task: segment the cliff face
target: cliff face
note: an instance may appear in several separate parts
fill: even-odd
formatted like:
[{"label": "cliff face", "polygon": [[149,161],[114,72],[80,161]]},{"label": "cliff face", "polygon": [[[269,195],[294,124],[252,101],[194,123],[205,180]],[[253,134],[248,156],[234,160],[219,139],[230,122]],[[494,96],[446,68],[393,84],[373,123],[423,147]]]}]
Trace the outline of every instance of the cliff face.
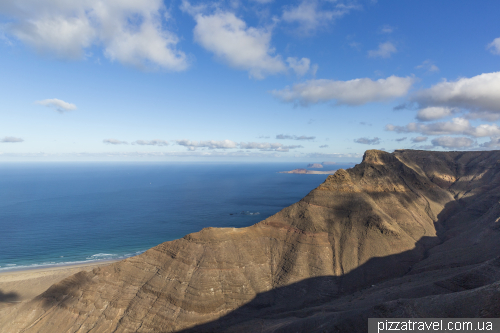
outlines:
[{"label": "cliff face", "polygon": [[53,286],[32,301],[3,311],[0,315],[0,327],[7,332],[167,332],[183,330],[204,331],[254,331],[259,332],[332,330],[349,331],[365,331],[367,317],[393,317],[500,316],[500,244],[500,152],[434,152],[401,150],[391,154],[373,150],[366,152],[362,163],[348,170],[339,170],[300,201],[259,223],[247,228],[207,228],[178,240],[161,244],[138,256],[89,272],[81,272]]}]

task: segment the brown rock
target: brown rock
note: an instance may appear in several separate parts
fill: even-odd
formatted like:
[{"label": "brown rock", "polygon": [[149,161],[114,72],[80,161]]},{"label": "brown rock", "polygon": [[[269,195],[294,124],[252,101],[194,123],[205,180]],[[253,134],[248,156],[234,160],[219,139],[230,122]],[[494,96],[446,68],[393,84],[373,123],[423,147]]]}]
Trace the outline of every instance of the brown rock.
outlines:
[{"label": "brown rock", "polygon": [[138,256],[88,272],[81,272],[54,285],[32,301],[0,311],[0,326],[4,332],[167,332],[184,330],[196,332],[289,332],[332,331],[347,332],[366,331],[366,318],[371,317],[451,317],[499,316],[500,250],[498,219],[500,215],[500,152],[436,152],[401,150],[391,154],[371,149],[366,152],[362,163],[348,170],[341,169],[301,200],[256,225],[246,228],[207,228],[178,240],[161,244]]}]

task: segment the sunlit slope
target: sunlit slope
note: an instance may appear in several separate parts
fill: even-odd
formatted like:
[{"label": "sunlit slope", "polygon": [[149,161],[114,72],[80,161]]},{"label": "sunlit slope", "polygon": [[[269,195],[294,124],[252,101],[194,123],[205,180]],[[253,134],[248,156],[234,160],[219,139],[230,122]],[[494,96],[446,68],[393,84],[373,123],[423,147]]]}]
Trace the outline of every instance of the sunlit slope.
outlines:
[{"label": "sunlit slope", "polygon": [[[295,318],[298,310],[302,317],[315,316],[322,319],[306,325],[311,328],[329,320],[317,314],[322,308],[337,313],[330,320],[367,313],[376,304],[401,297],[389,283],[439,269],[444,266],[457,267],[482,263],[500,254],[498,233],[500,168],[498,152],[449,152],[397,151],[393,154],[372,150],[366,152],[362,163],[348,170],[339,170],[301,200],[256,225],[246,228],[207,228],[174,241],[163,243],[138,256],[89,272],[79,273],[55,285],[31,302],[4,310],[0,317],[0,327],[7,332],[168,332],[191,328],[203,331],[238,330],[265,325],[289,325],[306,320]],[[390,288],[381,296],[372,296],[366,288],[381,284]],[[367,297],[347,305],[340,303],[357,292],[367,293]],[[416,287],[406,293],[413,298],[427,295]],[[421,280],[434,284],[440,273],[433,279],[426,275]]]}]

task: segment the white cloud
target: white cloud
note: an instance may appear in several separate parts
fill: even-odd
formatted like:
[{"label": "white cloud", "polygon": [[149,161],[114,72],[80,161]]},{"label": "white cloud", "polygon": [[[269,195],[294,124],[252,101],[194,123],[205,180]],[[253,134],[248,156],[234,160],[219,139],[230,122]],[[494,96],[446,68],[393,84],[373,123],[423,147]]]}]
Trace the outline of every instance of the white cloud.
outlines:
[{"label": "white cloud", "polygon": [[303,105],[315,104],[322,102],[334,101],[338,105],[344,104],[349,105],[362,105],[367,103],[385,101],[406,95],[415,80],[410,77],[401,77],[391,76],[385,79],[381,79],[374,81],[368,78],[364,78],[345,81],[339,81],[323,79],[311,80],[293,86],[292,88],[288,87],[282,90],[274,90],[270,93],[285,102],[297,102]]},{"label": "white cloud", "polygon": [[75,110],[77,109],[76,105],[69,103],[59,99],[53,98],[55,99],[47,99],[34,102],[37,104],[56,109],[59,113],[63,113],[68,111]]},{"label": "white cloud", "polygon": [[350,158],[359,159],[363,157],[363,154],[354,153],[350,154],[338,153],[311,153],[306,155],[307,157],[312,158]]},{"label": "white cloud", "polygon": [[202,141],[193,141],[184,139],[182,140],[176,140],[176,144],[187,147],[190,150],[194,150],[197,148],[220,149],[226,149],[237,148],[237,143],[234,142],[230,140],[214,141],[216,140]]},{"label": "white cloud", "polygon": [[447,117],[451,115],[456,112],[456,110],[448,107],[427,107],[419,110],[417,114],[416,118],[421,121],[430,121],[439,119]]},{"label": "white cloud", "polygon": [[143,145],[149,145],[162,146],[166,146],[170,144],[167,141],[163,140],[156,139],[154,140],[138,140],[132,143],[132,144]]},{"label": "white cloud", "polygon": [[492,137],[491,136],[490,141],[484,143],[480,145],[481,147],[490,148],[500,148],[500,136],[496,137]]},{"label": "white cloud", "polygon": [[204,15],[199,13],[194,16],[196,23],[194,30],[194,37],[197,42],[233,67],[240,69],[248,70],[251,77],[262,79],[267,75],[281,73],[286,71],[286,66],[279,55],[273,56],[274,50],[270,47],[271,33],[269,29],[248,27],[244,21],[235,16],[235,14],[227,12],[218,12],[211,15]]},{"label": "white cloud", "polygon": [[62,58],[76,59],[84,57],[84,49],[91,45],[96,33],[92,27],[89,18],[84,15],[77,17],[67,17],[60,14],[56,14],[52,17],[42,17],[23,22],[13,25],[11,31],[17,38],[33,47],[42,53],[48,52],[53,53]]},{"label": "white cloud", "polygon": [[298,76],[302,76],[306,74],[310,69],[310,59],[306,58],[301,58],[303,59],[298,60],[298,58],[292,57],[288,57],[286,61],[289,65],[289,66],[297,75]]},{"label": "white cloud", "polygon": [[299,145],[290,145],[286,146],[280,143],[254,142],[246,142],[237,143],[231,140],[215,141],[214,140],[204,141],[177,140],[177,144],[188,148],[188,150],[193,151],[197,148],[220,149],[238,149],[250,150],[257,149],[261,151],[266,151],[287,152],[292,149],[303,148],[303,146]]},{"label": "white cloud", "polygon": [[391,124],[386,125],[386,131],[394,131],[398,133],[411,133],[409,132],[421,133],[427,135],[435,135],[458,134],[467,135],[475,137],[497,136],[500,135],[500,127],[495,124],[481,124],[476,127],[472,126],[468,120],[463,118],[454,118],[450,121],[446,122],[438,122],[429,124],[415,123],[410,123],[405,126],[395,126]]},{"label": "white cloud", "polygon": [[42,1],[36,0],[17,0],[0,7],[0,13],[14,21],[8,27],[8,32],[40,52],[52,54],[62,58],[71,59],[82,59],[92,46],[102,46],[105,56],[112,60],[144,68],[153,68],[158,67],[170,70],[184,70],[188,64],[184,53],[175,49],[179,39],[173,33],[163,28],[163,22],[168,16],[162,0],[126,1],[93,0],[71,1],[49,0]]},{"label": "white cloud", "polygon": [[251,149],[270,150],[277,149],[284,146],[280,143],[272,143],[250,142],[246,143],[242,142],[238,146],[242,149]]},{"label": "white cloud", "polygon": [[466,137],[452,137],[444,136],[446,137],[441,137],[434,139],[431,141],[434,147],[435,146],[439,146],[445,148],[464,148],[471,147],[476,144],[474,143],[476,142],[471,139]]},{"label": "white cloud", "polygon": [[500,55],[500,37],[495,39],[491,43],[487,45],[487,49],[489,49],[491,53],[495,54]]},{"label": "white cloud", "polygon": [[303,146],[299,145],[294,145],[284,146],[283,144],[279,143],[264,143],[250,142],[246,143],[242,142],[238,145],[242,149],[258,149],[261,151],[270,151],[287,152],[291,149],[303,148]]},{"label": "white cloud", "polygon": [[380,30],[381,33],[390,34],[395,30],[394,27],[393,27],[389,25],[385,25],[381,27]]},{"label": "white cloud", "polygon": [[415,68],[419,69],[423,69],[427,71],[428,72],[438,72],[439,70],[439,68],[430,60],[425,60],[422,64],[415,67]]},{"label": "white cloud", "polygon": [[104,138],[103,143],[108,144],[118,145],[123,144],[128,144],[128,142],[115,139],[105,139]]},{"label": "white cloud", "polygon": [[428,137],[424,136],[418,136],[413,138],[410,140],[414,143],[418,143],[427,141]]},{"label": "white cloud", "polygon": [[401,138],[395,139],[395,141],[400,142],[404,141],[408,138],[407,137],[403,137]]},{"label": "white cloud", "polygon": [[[165,161],[165,157],[182,158],[211,158],[216,159],[233,158],[241,159],[246,158],[251,159],[262,158],[269,159],[282,158],[285,156],[279,151],[268,152],[252,151],[233,151],[201,150],[199,151],[126,151],[121,152],[117,151],[112,151],[100,153],[90,153],[86,152],[72,153],[6,153],[0,154],[3,160],[10,159],[16,161],[22,160],[39,161],[73,161],[77,160],[90,161],[102,160],[103,161],[135,161],[140,160],[161,161]],[[340,153],[334,157],[343,157]]]},{"label": "white cloud", "polygon": [[457,108],[469,110],[471,112],[468,117],[473,118],[478,117],[489,120],[498,119],[500,116],[500,72],[492,72],[483,74],[469,78],[461,78],[455,81],[444,81],[435,85],[428,89],[421,90],[412,96],[411,100],[418,103],[421,109],[432,106],[437,107]]},{"label": "white cloud", "polygon": [[353,9],[357,9],[360,7],[353,5],[337,4],[330,10],[319,8],[319,2],[314,0],[304,0],[297,6],[293,7],[291,6],[284,10],[282,17],[282,20],[289,23],[298,23],[301,32],[307,34],[312,32],[321,26],[325,26],[337,19],[347,14]]},{"label": "white cloud", "polygon": [[21,138],[14,137],[8,136],[7,136],[0,140],[0,142],[7,143],[17,143],[25,141]]},{"label": "white cloud", "polygon": [[397,50],[395,46],[390,42],[386,42],[384,43],[380,43],[377,50],[370,50],[368,51],[368,55],[369,57],[378,58],[376,57],[385,58],[389,58],[392,54],[397,52]]},{"label": "white cloud", "polygon": [[319,148],[327,148],[330,146],[326,145],[323,145],[319,146]]},{"label": "white cloud", "polygon": [[365,137],[361,138],[359,138],[354,140],[354,142],[362,144],[375,145],[380,143],[380,138],[376,137],[372,138],[374,139],[369,139]]},{"label": "white cloud", "polygon": [[317,137],[313,136],[307,136],[301,135],[303,136],[291,135],[286,135],[280,134],[275,136],[276,139],[282,139],[301,140],[313,140]]}]

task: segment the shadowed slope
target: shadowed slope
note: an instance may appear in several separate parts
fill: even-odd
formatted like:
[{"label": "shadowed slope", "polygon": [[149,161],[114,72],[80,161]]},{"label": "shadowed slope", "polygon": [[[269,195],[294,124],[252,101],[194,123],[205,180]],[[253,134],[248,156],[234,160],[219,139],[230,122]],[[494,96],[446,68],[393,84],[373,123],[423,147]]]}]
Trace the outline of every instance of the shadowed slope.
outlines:
[{"label": "shadowed slope", "polygon": [[[178,240],[163,243],[138,256],[89,272],[81,272],[53,286],[31,302],[19,306],[9,313],[1,313],[0,326],[11,332],[93,332],[170,332],[208,323],[195,328],[200,331],[223,330],[231,331],[258,327],[272,332],[273,323],[281,322],[280,327],[288,327],[312,318],[316,326],[307,321],[310,328],[328,323],[336,325],[364,315],[372,307],[405,296],[414,297],[453,292],[434,283],[443,277],[465,272],[477,264],[498,255],[498,231],[496,220],[500,215],[497,192],[500,173],[499,152],[447,153],[415,151],[398,151],[392,154],[379,151],[367,151],[362,163],[349,170],[339,170],[299,202],[249,228],[207,228]],[[404,278],[419,275],[423,285],[396,290],[390,283]],[[382,282],[386,284],[384,297],[364,288]],[[349,308],[348,299],[361,291],[368,296]],[[333,323],[320,315],[321,311],[335,312]],[[462,244],[477,248],[478,255],[463,249]],[[449,262],[448,270],[432,275],[435,270]],[[452,271],[458,267],[465,267],[463,272]]]}]

